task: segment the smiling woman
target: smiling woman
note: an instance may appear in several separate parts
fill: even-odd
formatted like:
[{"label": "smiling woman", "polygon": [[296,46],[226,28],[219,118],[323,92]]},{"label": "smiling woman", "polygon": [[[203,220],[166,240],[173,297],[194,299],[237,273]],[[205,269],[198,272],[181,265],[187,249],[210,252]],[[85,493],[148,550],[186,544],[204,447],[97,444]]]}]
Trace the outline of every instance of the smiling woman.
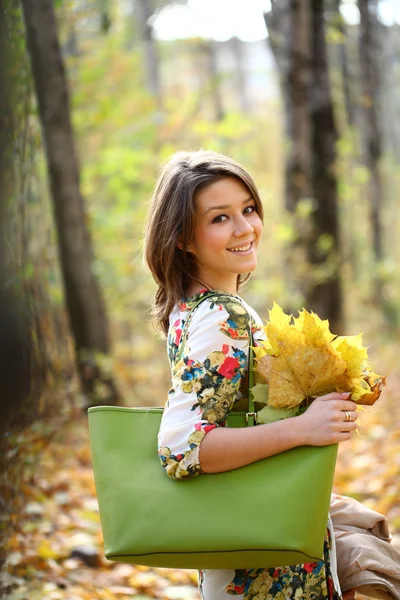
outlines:
[{"label": "smiling woman", "polygon": [[[223,290],[236,293],[247,280],[256,266],[256,254],[245,264],[230,262],[228,271],[222,261],[233,258],[227,251],[255,240],[254,249],[256,249],[262,228],[263,208],[255,183],[249,173],[240,165],[228,157],[209,151],[178,152],[164,165],[154,191],[146,226],[144,259],[159,286],[153,313],[157,324],[164,334],[168,333],[171,309],[186,295],[190,295],[203,288]],[[254,223],[254,233],[248,233]],[[207,247],[212,244],[212,251]]]},{"label": "smiling woman", "polygon": [[[228,414],[238,410],[248,410],[249,347],[260,343],[264,336],[260,316],[237,293],[257,266],[257,250],[262,232],[263,211],[257,188],[248,172],[229,157],[208,151],[178,152],[163,167],[151,201],[145,239],[145,259],[158,285],[153,313],[160,328],[166,335],[172,383],[162,418],[158,439],[160,462],[167,476],[177,481],[204,474],[230,471],[301,445],[325,446],[348,439],[356,428],[355,422],[343,420],[344,411],[353,411],[356,405],[345,396],[335,393],[316,399],[305,413],[299,416],[253,427],[228,428]],[[336,572],[335,549],[332,522],[328,519],[322,559],[315,563],[263,569],[214,569],[200,571],[199,584],[202,600],[228,600],[233,595],[243,600],[269,600],[275,597],[338,600],[341,594]],[[209,507],[193,506],[193,533],[194,537],[200,512],[203,524],[207,525],[207,510],[212,510],[212,498]],[[179,519],[179,504],[175,514],[166,517]],[[221,527],[227,526],[221,513]],[[235,535],[234,524],[232,528],[232,540]]]},{"label": "smiling woman", "polygon": [[[237,275],[254,271],[257,264],[257,249],[262,231],[262,223],[254,200],[246,186],[238,179],[231,177],[227,177],[212,184],[198,193],[196,199],[195,226],[192,239],[188,249],[195,257],[198,265],[198,275],[200,280],[207,283],[208,287],[224,290],[236,295],[237,289]],[[202,286],[193,281],[186,292],[191,295],[200,290]]]}]

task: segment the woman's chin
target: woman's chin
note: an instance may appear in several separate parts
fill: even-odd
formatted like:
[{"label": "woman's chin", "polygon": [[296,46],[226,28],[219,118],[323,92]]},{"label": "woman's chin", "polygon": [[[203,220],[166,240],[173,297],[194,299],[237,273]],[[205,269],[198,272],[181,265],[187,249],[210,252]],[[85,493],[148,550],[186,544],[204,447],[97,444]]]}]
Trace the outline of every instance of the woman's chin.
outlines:
[{"label": "woman's chin", "polygon": [[257,262],[251,261],[249,261],[248,265],[243,265],[243,266],[239,271],[238,269],[238,274],[240,275],[244,274],[251,273],[255,270],[257,266]]}]

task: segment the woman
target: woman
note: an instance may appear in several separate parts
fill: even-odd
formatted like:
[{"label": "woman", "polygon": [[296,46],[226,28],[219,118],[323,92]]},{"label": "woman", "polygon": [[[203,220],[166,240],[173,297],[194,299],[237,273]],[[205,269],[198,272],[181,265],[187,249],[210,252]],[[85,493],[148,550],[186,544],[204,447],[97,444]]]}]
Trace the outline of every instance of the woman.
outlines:
[{"label": "woman", "polygon": [[[225,425],[229,411],[243,408],[248,403],[245,395],[249,339],[248,326],[251,317],[255,343],[263,337],[262,322],[257,313],[236,294],[257,266],[257,251],[263,228],[263,210],[257,189],[250,175],[232,159],[210,151],[178,152],[163,166],[151,202],[145,240],[145,259],[157,283],[154,314],[159,327],[168,338],[168,353],[172,374],[172,383],[159,434],[159,458],[168,476],[177,480],[202,474],[229,471],[300,445],[321,446],[348,440],[356,428],[356,404],[348,399],[349,394],[332,393],[316,399],[303,415],[252,428],[229,429]],[[292,599],[334,599],[342,597],[337,579],[333,531],[329,522],[324,545],[324,559],[316,563],[272,569],[226,570],[200,570],[199,588],[202,600],[223,600],[233,596],[247,600]],[[187,324],[188,338],[183,350],[179,345],[183,325],[192,306],[201,297],[206,298],[195,310]],[[206,527],[206,511],[199,516],[194,509],[193,517]],[[351,413],[351,421],[345,422],[344,410]],[[180,351],[184,360],[174,361]],[[345,592],[344,598],[353,598],[353,593]]]}]

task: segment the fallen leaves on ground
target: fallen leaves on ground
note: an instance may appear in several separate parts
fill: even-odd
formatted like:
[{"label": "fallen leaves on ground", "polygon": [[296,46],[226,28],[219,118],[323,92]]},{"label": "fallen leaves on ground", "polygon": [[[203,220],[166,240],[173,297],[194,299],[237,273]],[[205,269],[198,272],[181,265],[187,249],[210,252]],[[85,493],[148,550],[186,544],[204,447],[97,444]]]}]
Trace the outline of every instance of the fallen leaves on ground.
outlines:
[{"label": "fallen leaves on ground", "polygon": [[87,428],[87,417],[84,415],[64,426],[63,430],[36,457],[35,473],[22,485],[21,492],[24,497],[24,507],[20,515],[11,515],[14,522],[13,531],[7,543],[7,553],[6,568],[1,575],[2,586],[10,590],[7,597],[11,600],[91,600],[95,599],[122,600],[134,597],[138,600],[156,599],[165,600],[193,600],[198,598],[196,571],[158,569],[114,563],[103,557],[102,537],[92,470]]},{"label": "fallen leaves on ground", "polygon": [[[8,600],[125,600],[133,597],[137,600],[194,600],[199,598],[197,590],[197,573],[193,571],[148,568],[114,563],[106,560],[103,555],[102,538],[91,464],[86,415],[78,415],[59,425],[49,444],[32,442],[34,449],[29,455],[28,470],[20,489],[22,513],[11,515],[13,529],[7,544],[7,560],[1,576],[3,588],[8,588]],[[360,414],[360,421],[364,426],[358,435],[354,434],[352,440],[340,446],[334,489],[336,493],[352,496],[388,516],[395,544],[400,542],[400,507],[398,501],[400,494],[400,433],[398,427],[400,420],[400,403],[397,397],[400,377],[392,368],[392,375],[378,406],[369,407]],[[396,355],[381,357],[381,362],[395,367]]]}]

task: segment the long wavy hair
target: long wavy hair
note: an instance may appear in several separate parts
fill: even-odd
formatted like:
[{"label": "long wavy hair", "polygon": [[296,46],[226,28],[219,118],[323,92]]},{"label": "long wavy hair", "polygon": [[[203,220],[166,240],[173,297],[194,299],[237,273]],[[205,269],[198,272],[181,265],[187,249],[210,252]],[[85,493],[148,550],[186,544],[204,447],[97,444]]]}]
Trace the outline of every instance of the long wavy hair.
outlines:
[{"label": "long wavy hair", "polygon": [[[158,286],[155,296],[155,301],[152,312],[157,327],[166,337],[168,330],[170,313],[174,306],[185,294],[190,284],[195,281],[203,284],[198,275],[198,269],[195,256],[188,251],[195,227],[195,202],[197,193],[213,183],[228,177],[235,177],[245,185],[254,199],[257,213],[263,221],[263,207],[255,184],[249,173],[239,164],[227,156],[211,151],[200,150],[192,152],[180,151],[173,155],[162,167],[151,200],[146,225],[144,241],[144,261],[151,272]],[[238,274],[237,283],[237,290],[241,289],[251,274]],[[178,240],[182,248],[178,248]]]}]

